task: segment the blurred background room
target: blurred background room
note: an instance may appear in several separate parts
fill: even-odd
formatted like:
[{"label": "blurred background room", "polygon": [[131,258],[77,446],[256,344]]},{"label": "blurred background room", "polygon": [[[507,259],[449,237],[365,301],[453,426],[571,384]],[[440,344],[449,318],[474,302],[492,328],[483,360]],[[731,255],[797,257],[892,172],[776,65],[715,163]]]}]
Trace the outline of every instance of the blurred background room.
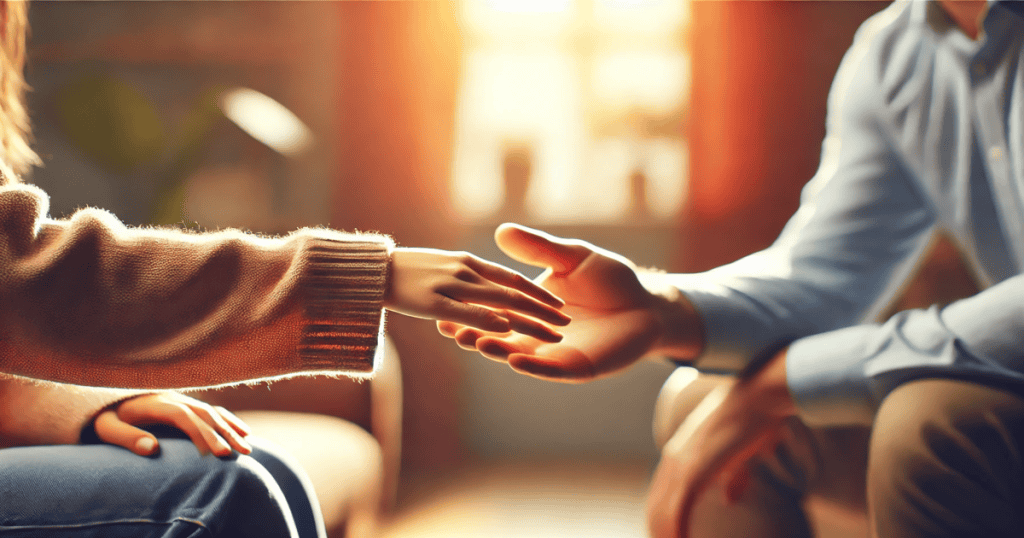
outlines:
[{"label": "blurred background room", "polygon": [[[800,188],[815,172],[824,131],[825,93],[858,24],[886,5],[886,1],[525,0],[253,2],[235,1],[33,2],[28,78],[37,149],[46,163],[30,179],[51,194],[54,217],[86,205],[109,209],[128,223],[173,225],[196,229],[236,227],[273,235],[306,225],[389,233],[400,245],[465,250],[536,275],[539,269],[517,265],[494,247],[491,236],[498,223],[513,221],[593,242],[647,266],[678,272],[708,269],[769,245],[797,205]],[[318,488],[333,535],[436,536],[578,536],[623,538],[644,536],[643,496],[657,455],[650,424],[658,391],[674,366],[660,358],[644,362],[617,377],[584,385],[551,384],[523,376],[442,339],[432,323],[391,314],[388,365],[378,378],[363,385],[342,379],[306,379],[206,393],[206,398],[249,413],[252,421],[300,455]],[[946,302],[973,287],[951,247],[941,242],[900,304]],[[301,412],[309,421],[283,421],[274,412]],[[323,420],[335,425],[336,443],[324,441]]]}]

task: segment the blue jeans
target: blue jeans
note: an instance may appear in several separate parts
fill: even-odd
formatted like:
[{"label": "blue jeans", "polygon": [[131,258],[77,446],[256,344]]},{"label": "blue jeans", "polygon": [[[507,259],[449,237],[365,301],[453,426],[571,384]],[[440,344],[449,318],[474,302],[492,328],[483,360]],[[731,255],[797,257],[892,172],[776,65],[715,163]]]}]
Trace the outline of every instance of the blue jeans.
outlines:
[{"label": "blue jeans", "polygon": [[155,457],[140,457],[124,449],[108,445],[66,445],[0,449],[0,538],[74,537],[133,538],[164,537],[323,537],[325,533],[319,506],[305,473],[279,449],[261,439],[251,439],[255,451],[249,456],[216,457],[202,456],[188,439],[160,437],[161,452]]}]

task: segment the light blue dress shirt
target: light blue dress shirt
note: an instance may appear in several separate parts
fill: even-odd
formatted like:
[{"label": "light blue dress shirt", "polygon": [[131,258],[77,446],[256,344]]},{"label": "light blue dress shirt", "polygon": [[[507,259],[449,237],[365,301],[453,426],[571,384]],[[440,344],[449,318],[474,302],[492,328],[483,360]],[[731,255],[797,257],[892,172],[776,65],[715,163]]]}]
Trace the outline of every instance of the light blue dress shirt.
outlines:
[{"label": "light blue dress shirt", "polygon": [[[705,319],[707,346],[696,367],[717,370],[737,370],[790,344],[787,361],[788,385],[806,422],[821,424],[870,423],[881,400],[897,385],[913,378],[941,376],[999,383],[1024,392],[1024,159],[1024,7],[990,2],[978,40],[969,39],[933,1],[896,2],[863,24],[839,69],[829,96],[827,132],[819,170],[803,190],[800,208],[771,248],[710,272],[676,276],[678,285]],[[883,323],[872,323],[907,281],[940,230],[955,242],[984,291],[946,307],[902,312]]]}]

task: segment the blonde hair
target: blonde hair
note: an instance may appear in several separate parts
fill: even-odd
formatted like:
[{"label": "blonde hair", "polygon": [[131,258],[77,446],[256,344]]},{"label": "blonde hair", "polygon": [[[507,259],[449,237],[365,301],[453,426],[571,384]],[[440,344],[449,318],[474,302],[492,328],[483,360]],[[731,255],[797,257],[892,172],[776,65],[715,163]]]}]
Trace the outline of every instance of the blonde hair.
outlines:
[{"label": "blonde hair", "polygon": [[26,54],[26,41],[28,30],[27,12],[28,8],[27,0],[0,0],[0,84],[0,184],[20,183],[20,176],[25,173],[34,165],[39,164],[39,158],[30,146],[31,135],[29,117],[24,98],[27,87],[23,73]]}]

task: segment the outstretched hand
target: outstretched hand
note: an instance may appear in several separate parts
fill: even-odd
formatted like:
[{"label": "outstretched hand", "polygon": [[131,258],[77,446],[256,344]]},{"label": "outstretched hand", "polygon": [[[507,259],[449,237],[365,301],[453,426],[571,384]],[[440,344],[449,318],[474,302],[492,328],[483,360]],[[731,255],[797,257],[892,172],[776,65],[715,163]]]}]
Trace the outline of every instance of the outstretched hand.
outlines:
[{"label": "outstretched hand", "polygon": [[212,406],[187,396],[169,391],[132,397],[100,413],[93,422],[96,434],[102,442],[123,447],[141,456],[153,455],[159,450],[159,443],[155,435],[136,426],[160,424],[175,427],[188,435],[201,454],[211,453],[217,456],[231,455],[233,449],[243,454],[248,454],[253,450],[243,438],[251,433],[247,425],[223,407]]},{"label": "outstretched hand", "polygon": [[652,479],[647,501],[648,525],[652,538],[670,538],[687,537],[693,508],[702,495],[719,480],[724,482],[727,501],[733,502],[740,498],[748,480],[752,459],[776,447],[786,419],[798,412],[786,385],[785,352],[778,354],[751,376],[719,388],[705,399],[666,444],[662,451],[662,457]]},{"label": "outstretched hand", "polygon": [[512,259],[547,269],[535,282],[566,301],[564,312],[572,317],[572,322],[561,330],[564,336],[560,342],[542,339],[530,334],[498,334],[450,322],[438,322],[439,331],[446,336],[454,338],[461,347],[475,350],[492,359],[507,362],[514,370],[543,379],[567,382],[586,381],[623,369],[655,349],[666,332],[667,311],[673,307],[667,298],[649,291],[641,282],[635,264],[621,256],[582,241],[558,238],[542,232],[517,225],[506,224],[496,229],[495,242]]},{"label": "outstretched hand", "polygon": [[568,324],[571,318],[559,310],[564,304],[562,300],[519,273],[500,265],[489,262],[467,253],[456,253],[432,249],[398,248],[392,254],[391,271],[384,301],[387,309],[414,317],[449,321],[483,330],[501,333],[515,331],[543,341],[556,342],[563,337],[547,324],[560,326]]}]

